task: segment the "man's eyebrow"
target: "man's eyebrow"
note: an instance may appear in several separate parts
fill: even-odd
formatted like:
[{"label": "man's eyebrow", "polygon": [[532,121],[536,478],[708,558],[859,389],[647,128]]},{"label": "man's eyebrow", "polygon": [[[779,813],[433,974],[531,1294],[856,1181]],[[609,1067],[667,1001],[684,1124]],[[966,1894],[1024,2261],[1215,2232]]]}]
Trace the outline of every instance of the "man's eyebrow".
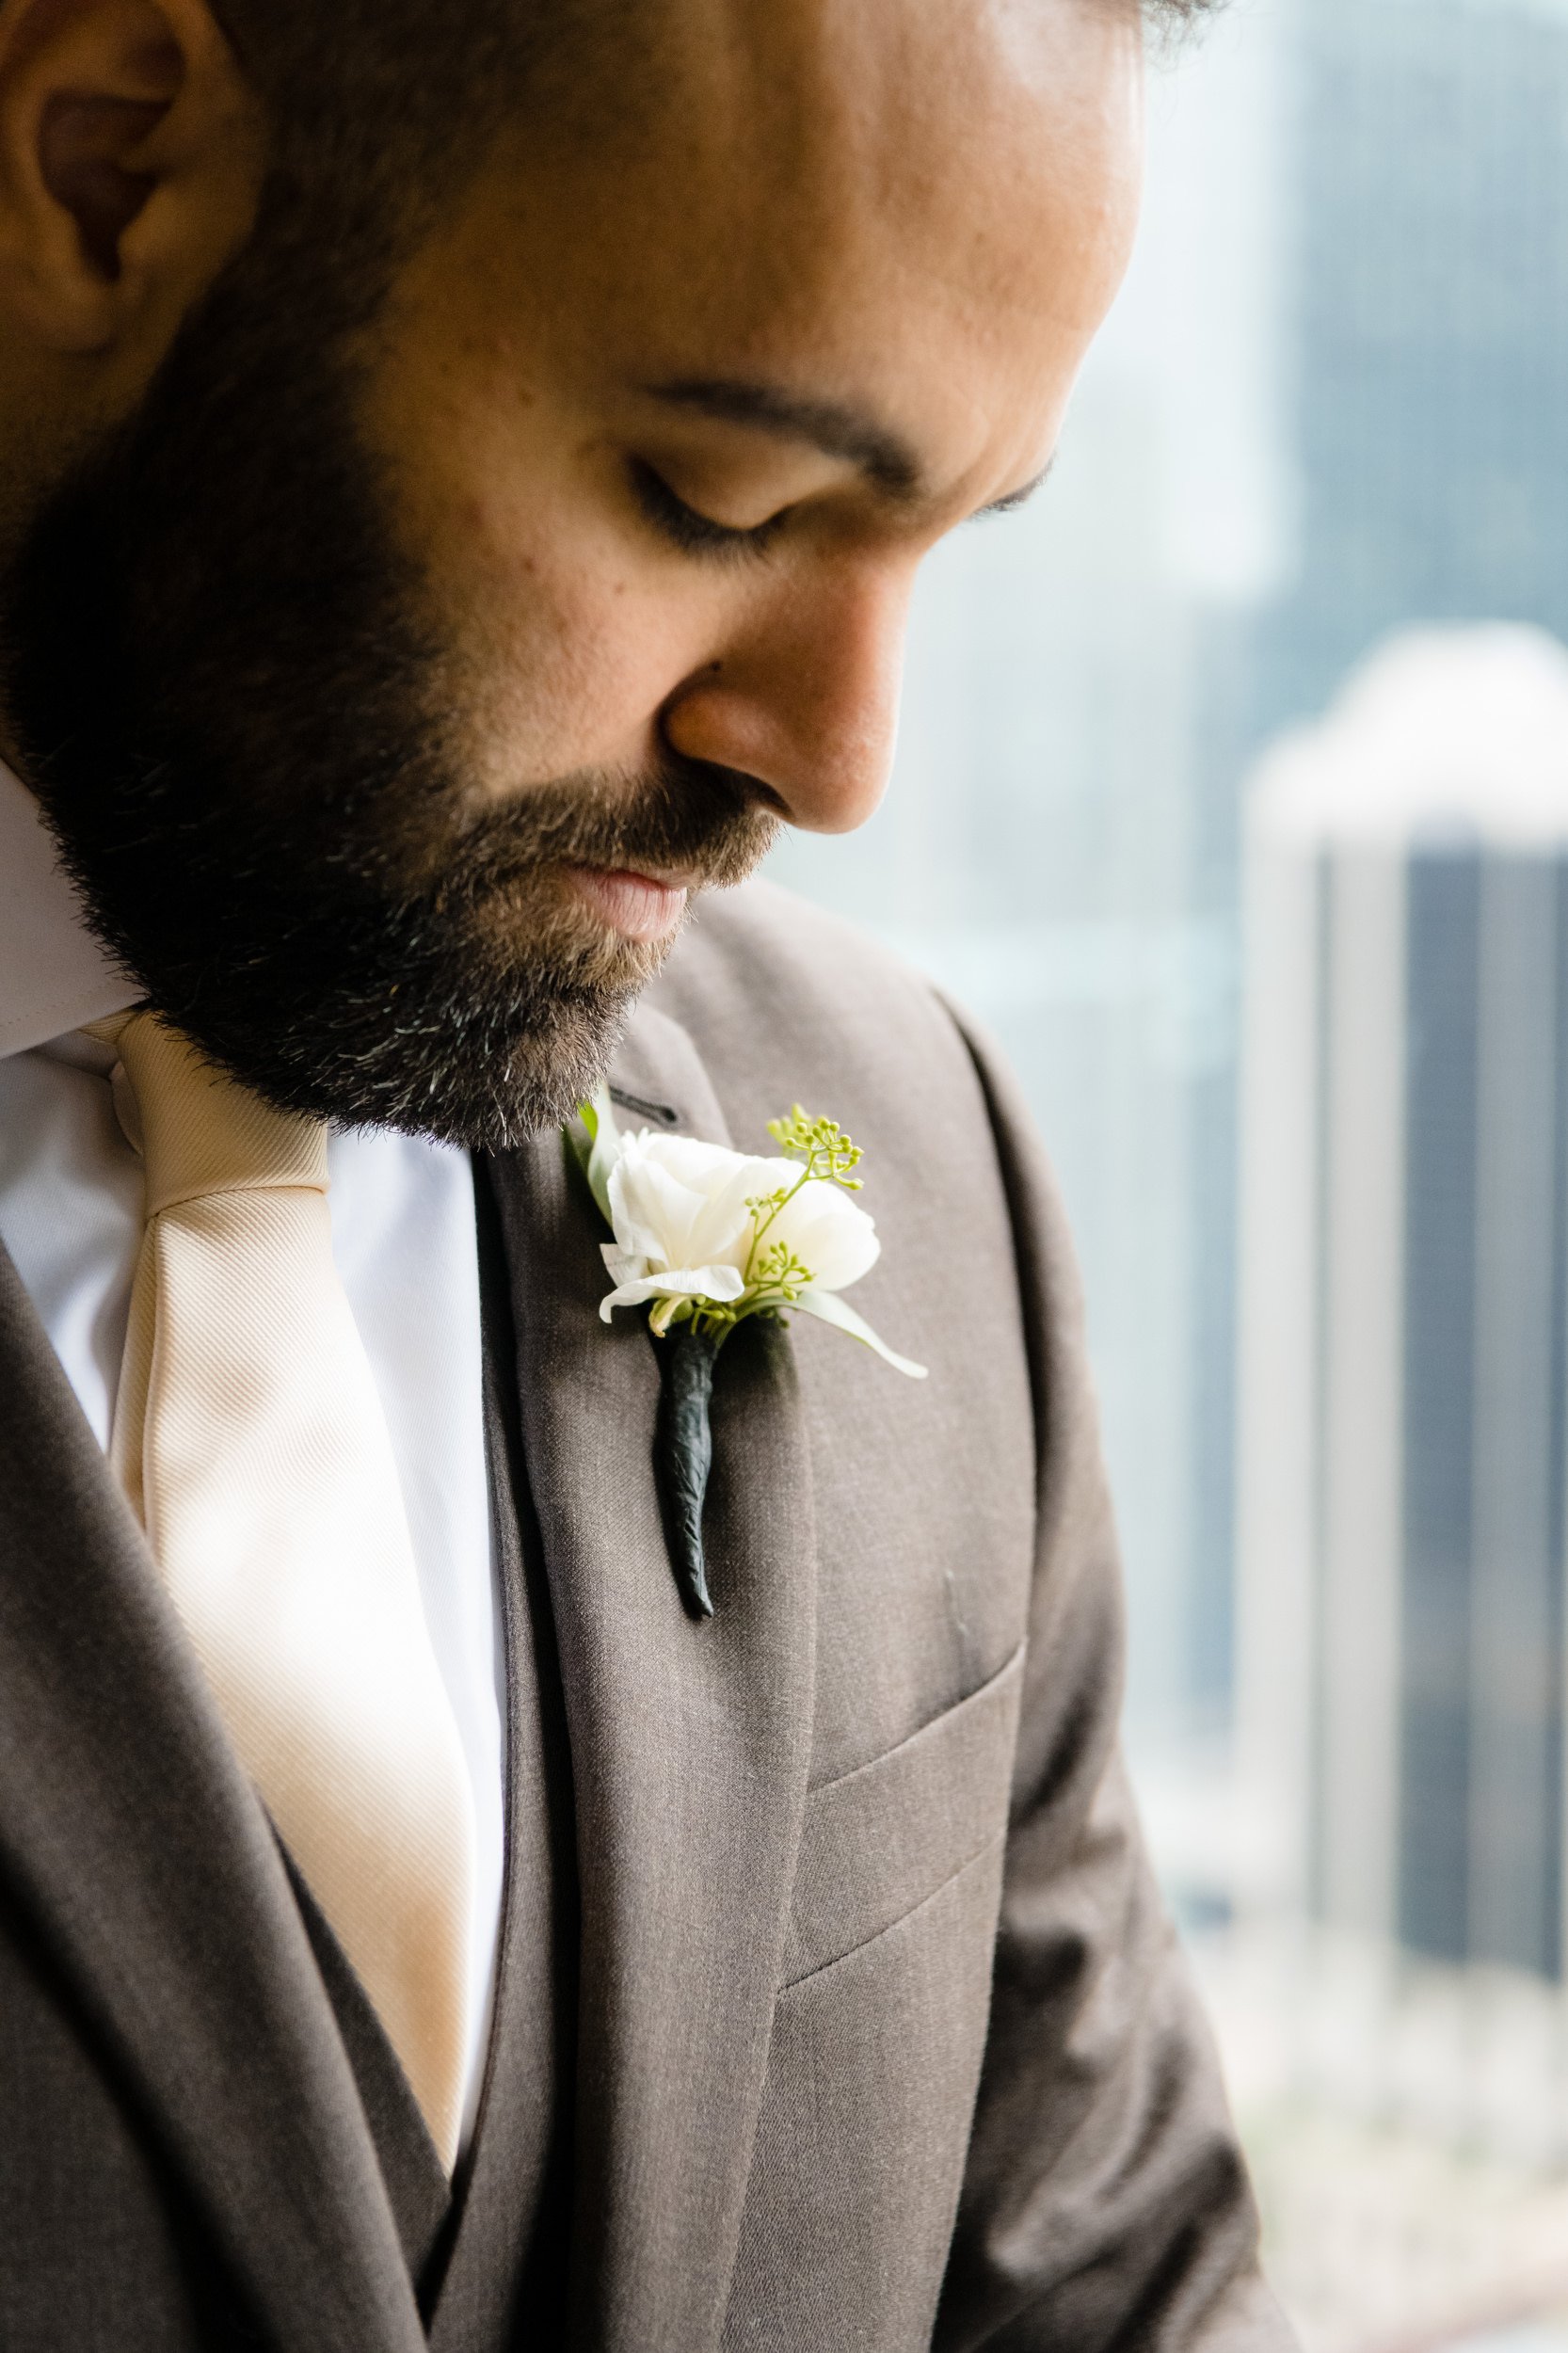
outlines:
[{"label": "man's eyebrow", "polygon": [[1014,512],[1029,502],[1045,486],[1052,472],[1056,461],[1054,455],[1031,482],[976,510],[970,520]]},{"label": "man's eyebrow", "polygon": [[851,463],[888,495],[904,501],[919,495],[924,473],[911,448],[900,437],[849,405],[800,395],[767,382],[726,379],[680,379],[645,386],[650,396],[672,407],[808,443],[829,456]]}]

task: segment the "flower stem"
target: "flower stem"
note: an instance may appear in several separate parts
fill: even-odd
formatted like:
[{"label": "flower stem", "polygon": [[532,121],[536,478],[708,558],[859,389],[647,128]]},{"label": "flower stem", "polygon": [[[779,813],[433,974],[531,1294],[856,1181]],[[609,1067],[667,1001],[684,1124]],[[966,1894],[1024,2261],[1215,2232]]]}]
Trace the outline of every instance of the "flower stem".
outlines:
[{"label": "flower stem", "polygon": [[810,1178],[812,1171],[808,1162],[787,1193],[776,1202],[766,1218],[755,1224],[743,1278],[748,1286],[752,1283],[758,1250],[767,1231]]},{"label": "flower stem", "polygon": [[664,1368],[655,1440],[657,1467],[676,1581],[689,1610],[697,1617],[712,1617],[714,1609],[706,1577],[701,1516],[712,1465],[711,1398],[719,1340],[689,1324],[673,1330],[663,1345]]}]

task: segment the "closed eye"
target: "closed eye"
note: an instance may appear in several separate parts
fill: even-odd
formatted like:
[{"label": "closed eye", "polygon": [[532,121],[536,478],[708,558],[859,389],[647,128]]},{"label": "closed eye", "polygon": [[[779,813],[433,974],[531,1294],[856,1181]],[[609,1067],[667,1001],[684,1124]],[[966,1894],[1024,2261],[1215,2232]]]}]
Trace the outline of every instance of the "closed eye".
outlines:
[{"label": "closed eye", "polygon": [[785,520],[783,510],[758,525],[744,529],[723,524],[687,504],[648,461],[632,457],[628,466],[633,493],[646,518],[670,544],[691,554],[734,558],[762,553]]}]

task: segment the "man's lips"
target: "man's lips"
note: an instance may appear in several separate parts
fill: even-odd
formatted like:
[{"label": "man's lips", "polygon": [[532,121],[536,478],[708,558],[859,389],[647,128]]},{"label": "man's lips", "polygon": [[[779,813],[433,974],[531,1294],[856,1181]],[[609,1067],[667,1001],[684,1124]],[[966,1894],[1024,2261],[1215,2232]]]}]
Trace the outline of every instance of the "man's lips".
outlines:
[{"label": "man's lips", "polygon": [[605,870],[580,864],[567,864],[561,872],[600,919],[627,937],[641,942],[655,942],[672,935],[680,925],[689,894],[689,884],[630,870]]}]

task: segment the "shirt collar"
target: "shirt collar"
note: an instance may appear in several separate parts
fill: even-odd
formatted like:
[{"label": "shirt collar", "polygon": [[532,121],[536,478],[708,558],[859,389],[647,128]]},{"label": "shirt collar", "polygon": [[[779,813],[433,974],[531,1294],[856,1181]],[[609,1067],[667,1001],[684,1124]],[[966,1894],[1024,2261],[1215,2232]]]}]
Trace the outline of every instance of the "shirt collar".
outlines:
[{"label": "shirt collar", "polygon": [[55,844],[37,802],[9,769],[0,760],[0,1059],[32,1048],[92,1020],[105,1018],[136,1003],[145,992],[122,973],[88,928],[76,889],[59,865]]}]

